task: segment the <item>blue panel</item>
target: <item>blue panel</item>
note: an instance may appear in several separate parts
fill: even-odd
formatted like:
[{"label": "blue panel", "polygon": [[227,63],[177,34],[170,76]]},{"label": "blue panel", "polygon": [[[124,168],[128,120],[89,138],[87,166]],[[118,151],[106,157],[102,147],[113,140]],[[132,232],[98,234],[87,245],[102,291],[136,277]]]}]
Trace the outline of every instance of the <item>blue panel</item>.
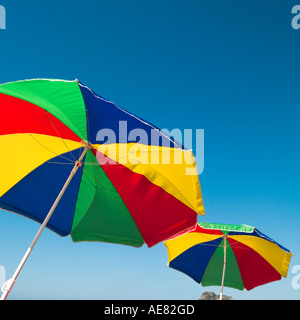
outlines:
[{"label": "blue panel", "polygon": [[178,256],[170,262],[169,266],[172,268],[182,272],[186,274],[196,281],[196,282],[201,283],[203,275],[210,260],[215,251],[223,239],[221,236],[221,238],[211,241],[195,245],[191,247]]},{"label": "blue panel", "polygon": [[[115,143],[138,142],[148,145],[150,144],[159,146],[174,147],[174,140],[158,132],[156,127],[118,107],[111,102],[94,93],[89,89],[82,85],[79,86],[82,92],[86,107],[88,123],[87,124],[88,140],[93,144],[101,144],[107,141],[107,139],[100,139],[100,134],[97,141],[97,133],[102,129],[110,129],[115,135],[116,139]],[[128,138],[128,133],[135,129],[142,129],[146,134],[146,139],[140,139],[140,135],[138,135],[138,131],[135,131],[138,137],[134,136]],[[182,145],[176,142],[176,145],[184,148]],[[125,131],[125,135],[121,134]],[[123,123],[119,124],[121,120]]]},{"label": "blue panel", "polygon": [[[0,199],[0,208],[21,214],[38,222],[42,223],[52,206],[69,176],[74,166],[74,160],[70,153],[67,153],[50,160],[36,169],[24,178],[4,195]],[[55,211],[48,223],[47,227],[62,236],[68,235],[71,229],[82,173],[81,167],[72,180]],[[73,156],[78,159],[83,148],[72,151]],[[71,159],[69,161],[63,158]]]}]

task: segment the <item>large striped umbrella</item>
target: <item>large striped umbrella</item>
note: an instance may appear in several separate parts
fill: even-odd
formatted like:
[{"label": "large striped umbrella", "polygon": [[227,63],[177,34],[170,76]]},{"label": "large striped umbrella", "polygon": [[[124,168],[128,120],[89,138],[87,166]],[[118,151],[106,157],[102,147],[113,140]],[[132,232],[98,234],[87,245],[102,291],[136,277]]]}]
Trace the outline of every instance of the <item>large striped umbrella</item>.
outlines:
[{"label": "large striped umbrella", "polygon": [[[44,227],[48,228],[62,236],[71,235],[73,241],[99,241],[123,244],[139,247],[145,243],[150,247],[197,223],[197,214],[204,214],[200,186],[194,157],[191,151],[184,148],[157,128],[98,95],[78,81],[69,81],[42,79],[35,79],[2,84],[0,88],[0,208],[17,213],[39,222],[42,226],[23,260],[27,259]],[[18,269],[12,279],[5,285],[5,293],[9,292],[20,270]]]},{"label": "large striped umbrella", "polygon": [[270,282],[275,281],[287,276],[289,266],[292,253],[287,249],[282,246],[253,227],[244,225],[237,225],[206,223],[200,223],[193,227],[189,230],[164,242],[168,251],[168,262],[169,266],[186,274],[196,281],[204,286],[221,286],[221,293],[220,298],[222,300],[223,286],[229,287],[241,290],[245,289],[250,290],[256,287]]}]

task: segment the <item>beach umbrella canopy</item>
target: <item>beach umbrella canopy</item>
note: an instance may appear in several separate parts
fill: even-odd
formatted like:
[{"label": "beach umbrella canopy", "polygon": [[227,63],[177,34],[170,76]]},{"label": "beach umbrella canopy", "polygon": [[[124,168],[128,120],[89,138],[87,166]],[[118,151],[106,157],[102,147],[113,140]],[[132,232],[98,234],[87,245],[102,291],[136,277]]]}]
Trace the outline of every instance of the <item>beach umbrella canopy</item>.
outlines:
[{"label": "beach umbrella canopy", "polygon": [[168,266],[186,274],[203,286],[221,286],[221,299],[224,286],[241,290],[245,289],[250,290],[256,287],[270,282],[275,281],[287,276],[289,266],[292,253],[287,249],[282,246],[253,227],[244,225],[214,224],[216,223],[200,223],[183,233],[164,242],[167,248],[168,254]]},{"label": "beach umbrella canopy", "polygon": [[193,153],[151,124],[126,111],[95,93],[77,80],[71,81],[44,79],[36,79],[8,83],[0,85],[0,139],[2,147],[0,153],[0,208],[25,216],[38,222],[62,236],[71,235],[73,241],[98,241],[123,244],[139,247],[145,243],[150,247],[197,223],[197,214],[204,214],[200,185],[195,160]]}]

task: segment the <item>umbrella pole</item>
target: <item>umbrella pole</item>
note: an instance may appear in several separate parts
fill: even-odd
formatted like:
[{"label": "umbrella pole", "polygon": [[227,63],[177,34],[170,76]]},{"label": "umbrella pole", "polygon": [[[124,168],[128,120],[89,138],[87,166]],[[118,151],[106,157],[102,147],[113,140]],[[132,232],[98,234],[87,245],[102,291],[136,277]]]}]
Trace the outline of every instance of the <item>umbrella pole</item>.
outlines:
[{"label": "umbrella pole", "polygon": [[221,285],[220,300],[222,300],[223,292],[224,281],[225,277],[226,261],[226,257],[227,241],[227,235],[224,235],[224,260],[223,269],[222,280]]},{"label": "umbrella pole", "polygon": [[70,175],[61,191],[39,229],[36,235],[16,270],[12,278],[6,281],[1,289],[3,293],[0,300],[6,300],[6,299],[23,267],[31,253],[34,247],[46,226],[62,197],[74,176],[79,168],[82,164],[82,160],[83,160],[90,146],[86,144],[86,146],[78,161],[77,160],[75,164],[70,174]]}]

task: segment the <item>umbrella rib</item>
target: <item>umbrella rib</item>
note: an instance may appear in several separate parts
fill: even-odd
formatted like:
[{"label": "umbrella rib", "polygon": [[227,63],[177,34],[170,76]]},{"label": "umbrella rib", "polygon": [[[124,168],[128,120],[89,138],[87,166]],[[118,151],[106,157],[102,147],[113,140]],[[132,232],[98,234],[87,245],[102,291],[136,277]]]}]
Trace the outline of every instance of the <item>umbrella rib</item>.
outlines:
[{"label": "umbrella rib", "polygon": [[39,141],[34,137],[34,134],[29,135],[38,143],[44,148],[48,151],[52,153],[58,157],[62,158],[68,161],[73,164],[74,163],[77,161],[73,162],[75,161],[72,160],[56,153],[51,150],[45,146]]},{"label": "umbrella rib", "polygon": [[45,110],[46,115],[48,119],[59,136],[63,143],[67,149],[69,153],[70,153],[73,158],[75,162],[77,161],[71,151],[68,147],[64,140],[64,138],[63,140],[59,132],[55,126],[50,118],[49,119],[48,112]]},{"label": "umbrella rib", "polygon": [[59,162],[47,161],[47,163],[53,164],[68,165],[74,165],[74,163],[71,163]]},{"label": "umbrella rib", "polygon": [[231,247],[234,246],[234,248],[242,249],[243,250],[247,250],[251,249],[248,245],[244,245],[248,247],[247,248],[238,246],[236,246],[236,244],[240,244],[241,243],[237,240],[233,240],[230,236],[230,234],[227,238],[227,239],[231,239],[232,243],[230,245]]},{"label": "umbrella rib", "polygon": [[[97,182],[95,178],[93,177],[91,173],[90,174],[84,166],[82,168],[83,174],[85,174],[85,175],[89,180],[92,185],[96,188],[96,186],[95,182]],[[91,179],[91,178],[94,179],[94,183]],[[85,165],[89,165],[87,164],[85,163]]]},{"label": "umbrella rib", "polygon": [[83,99],[83,103],[85,108],[86,116],[86,121],[82,137],[84,138],[86,133],[87,135],[87,137],[89,137],[88,128],[88,117],[89,119],[88,113],[88,109],[86,105],[85,100],[83,97],[83,94],[82,94],[80,86],[83,86],[78,79],[75,79],[75,81],[78,85],[80,91]]},{"label": "umbrella rib", "polygon": [[86,110],[86,121],[83,134],[83,139],[85,136],[86,133],[88,138],[88,136],[89,136],[87,131],[88,125],[88,113],[87,108],[85,108]]}]

